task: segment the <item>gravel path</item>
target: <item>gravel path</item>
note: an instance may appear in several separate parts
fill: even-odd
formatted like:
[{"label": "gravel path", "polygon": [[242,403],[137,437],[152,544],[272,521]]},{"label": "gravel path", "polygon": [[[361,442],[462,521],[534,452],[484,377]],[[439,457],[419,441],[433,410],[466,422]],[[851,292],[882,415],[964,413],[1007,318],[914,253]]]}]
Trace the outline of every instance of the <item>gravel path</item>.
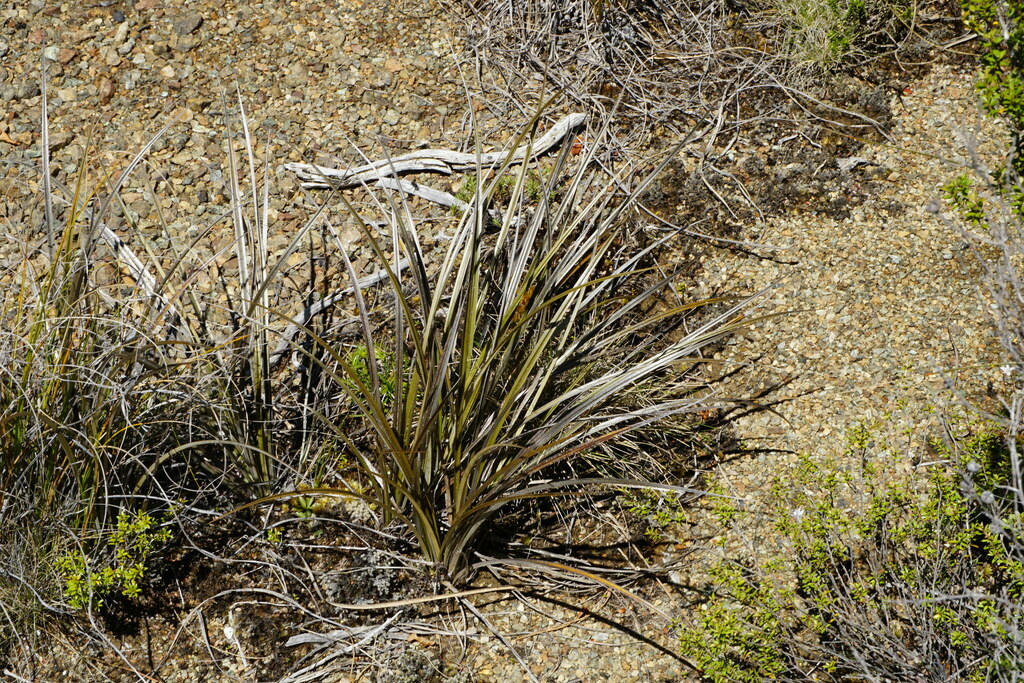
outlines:
[{"label": "gravel path", "polygon": [[[69,181],[89,142],[112,168],[118,168],[171,116],[181,117],[134,177],[125,198],[143,236],[159,249],[161,220],[174,232],[190,234],[224,211],[223,90],[237,85],[260,137],[274,162],[356,158],[351,144],[373,151],[383,141],[392,152],[427,144],[443,148],[461,143],[464,101],[454,55],[459,51],[458,30],[427,0],[392,3],[354,0],[326,3],[171,3],[143,0],[136,2],[30,3],[24,8],[0,9],[0,158],[37,165],[40,100],[37,75],[41,51],[55,60],[49,67],[51,143],[59,180]],[[884,428],[904,437],[908,457],[920,457],[936,426],[926,409],[938,402],[947,375],[968,395],[1001,378],[995,369],[976,369],[993,354],[971,255],[928,206],[956,171],[957,128],[974,125],[969,72],[944,65],[910,85],[894,108],[894,145],[868,145],[857,153],[868,161],[844,180],[885,188],[842,219],[830,218],[814,204],[797,207],[756,227],[742,238],[786,248],[774,254],[791,265],[716,250],[704,254],[692,297],[776,286],[764,310],[795,312],[756,326],[721,350],[721,360],[740,363],[760,359],[724,390],[745,397],[782,382],[766,400],[791,399],[769,412],[756,412],[736,422],[738,436],[753,453],[720,469],[725,488],[755,506],[767,477],[790,466],[799,452],[830,460],[842,455],[846,429],[899,412]],[[540,681],[686,681],[687,667],[669,654],[674,641],[663,623],[621,601],[586,599],[604,617],[650,639],[646,644],[568,607],[510,600],[480,603],[491,622],[505,632]],[[163,680],[254,680],[259,676],[232,658],[221,635],[230,615],[208,613],[205,634],[190,626],[183,634],[197,652],[163,671]],[[481,629],[463,656],[447,641],[416,645],[430,663],[443,657],[469,680],[511,682],[527,679],[504,645]],[[37,177],[21,164],[0,165],[0,222],[41,227],[43,209],[24,200],[37,192]],[[134,680],[128,671],[91,669],[92,654],[67,644],[55,648],[38,680]],[[294,181],[282,173],[273,207],[284,239],[310,207]],[[758,527],[754,516],[724,547],[746,553]],[[18,241],[0,240],[0,269],[20,257]],[[225,658],[217,668],[201,662],[208,636]],[[667,589],[654,603],[668,611],[688,597]],[[157,651],[170,646],[176,623],[156,627]],[[129,637],[119,646],[140,656],[153,644]],[[741,139],[736,149],[754,157],[770,150]],[[342,662],[326,680],[351,680]],[[400,664],[385,660],[378,680],[401,681],[384,673]]]}]

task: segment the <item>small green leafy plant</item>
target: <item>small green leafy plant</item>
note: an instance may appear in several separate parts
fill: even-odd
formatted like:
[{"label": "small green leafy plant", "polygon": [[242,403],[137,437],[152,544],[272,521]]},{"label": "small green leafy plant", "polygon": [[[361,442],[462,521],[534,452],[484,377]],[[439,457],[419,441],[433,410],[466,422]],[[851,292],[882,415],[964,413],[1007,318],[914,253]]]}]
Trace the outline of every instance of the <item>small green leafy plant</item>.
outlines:
[{"label": "small green leafy plant", "polygon": [[1020,189],[1019,178],[1024,177],[1024,4],[1005,0],[966,0],[961,4],[965,25],[977,34],[980,44],[980,76],[976,85],[983,109],[991,116],[1000,117],[1008,126],[1011,136],[1008,162],[996,168],[993,179],[998,189],[1009,192],[1014,208],[1019,215],[1024,215],[1024,190]]},{"label": "small green leafy plant", "polygon": [[[394,356],[379,345],[374,345],[374,361],[377,365],[382,407],[389,409],[392,404],[396,393],[395,385],[397,377],[394,366]],[[348,356],[348,362],[358,379],[365,386],[372,386],[372,377],[369,365],[369,354],[368,347],[364,344],[356,347]],[[356,385],[350,382],[350,388],[355,389]]]},{"label": "small green leafy plant", "polygon": [[1024,573],[1020,518],[1004,495],[1001,511],[994,492],[1006,491],[1008,454],[1002,435],[986,430],[955,445],[934,444],[935,454],[948,465],[934,465],[918,483],[880,476],[885,452],[861,431],[852,434],[844,462],[865,463],[862,476],[805,458],[774,491],[774,522],[787,547],[786,555],[749,567],[726,562],[714,569],[712,595],[691,626],[681,631],[681,649],[700,666],[705,677],[714,682],[771,680],[915,680],[929,672],[959,671],[963,680],[994,680],[1024,663],[1020,630],[1024,625]]},{"label": "small green leafy plant", "polygon": [[945,198],[965,222],[976,227],[982,226],[985,221],[984,203],[978,194],[971,179],[965,174],[961,174],[943,187]]},{"label": "small green leafy plant", "polygon": [[72,609],[100,608],[111,595],[119,595],[133,600],[141,594],[141,584],[144,580],[153,552],[171,539],[171,529],[161,525],[147,512],[122,512],[118,515],[117,524],[106,543],[108,550],[112,551],[112,558],[107,552],[102,559],[95,559],[84,551],[65,553],[56,560],[56,567],[64,582],[64,598]]},{"label": "small green leafy plant", "polygon": [[[534,203],[540,200],[543,195],[546,182],[545,176],[549,176],[551,171],[531,169],[526,176],[523,186],[523,195],[526,200]],[[500,174],[494,181],[492,185],[486,188],[491,194],[491,198],[505,204],[510,200],[517,185],[517,177],[512,174]],[[467,203],[471,202],[475,197],[479,180],[476,174],[471,173],[466,175],[462,185],[455,195],[460,200]],[[548,200],[555,200],[556,194],[552,193]]]},{"label": "small green leafy plant", "polygon": [[643,532],[648,539],[654,542],[659,542],[664,539],[665,531],[673,526],[683,524],[687,518],[684,506],[678,495],[664,492],[649,490],[640,490],[636,491],[622,490],[621,499],[624,508],[631,514],[642,520],[645,526]]},{"label": "small green leafy plant", "polygon": [[984,108],[990,115],[1004,116],[1018,134],[1024,131],[1024,4],[1004,0],[966,0],[961,4],[965,25],[979,36],[981,55],[981,76],[976,85]]}]

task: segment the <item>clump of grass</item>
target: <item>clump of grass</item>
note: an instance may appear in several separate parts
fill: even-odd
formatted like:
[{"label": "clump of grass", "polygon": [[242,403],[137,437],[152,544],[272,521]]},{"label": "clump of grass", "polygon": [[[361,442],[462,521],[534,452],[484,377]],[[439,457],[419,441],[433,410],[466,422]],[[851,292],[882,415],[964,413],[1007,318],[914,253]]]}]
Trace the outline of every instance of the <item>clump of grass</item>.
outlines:
[{"label": "clump of grass", "polygon": [[[171,239],[170,254],[143,263],[113,230],[128,214],[118,214],[119,193],[154,143],[174,122],[170,123],[115,176],[93,170],[88,148],[71,189],[52,178],[45,151],[42,166],[46,237],[26,239],[23,260],[10,273],[0,311],[0,530],[0,602],[5,604],[0,639],[9,645],[26,633],[40,605],[99,608],[103,591],[135,591],[140,559],[93,572],[103,561],[104,545],[89,542],[117,528],[115,521],[146,507],[169,507],[181,495],[189,505],[212,492],[253,496],[270,492],[280,477],[279,456],[282,416],[269,368],[270,305],[267,287],[280,268],[267,263],[267,192],[260,196],[252,144],[246,129],[250,198],[242,195],[239,167],[232,151],[229,156],[234,256],[239,264],[238,297],[213,304],[228,314],[227,335],[211,333],[210,306],[191,288],[194,278],[182,275],[187,248]],[[136,289],[104,284],[111,279],[103,252],[111,253],[136,282]],[[285,258],[296,249],[304,229],[288,247]],[[285,472],[298,470],[295,457]]]},{"label": "clump of grass", "polygon": [[[532,172],[528,167],[495,169],[489,188],[476,188],[477,196],[491,196],[495,187],[508,187],[509,198],[496,226],[480,200],[467,211],[441,260],[433,264],[423,256],[416,224],[396,217],[390,228],[394,253],[386,250],[376,230],[364,225],[365,236],[381,264],[389,268],[394,305],[386,331],[375,331],[361,296],[357,296],[363,322],[363,349],[389,344],[386,367],[377,353],[360,357],[358,365],[323,339],[316,339],[331,362],[319,361],[371,434],[360,442],[339,431],[337,436],[360,471],[360,486],[340,489],[335,493],[360,496],[373,504],[386,526],[396,522],[409,531],[421,553],[445,577],[460,584],[476,573],[475,554],[504,511],[526,500],[576,495],[592,486],[659,486],[654,482],[595,477],[566,477],[559,468],[610,441],[628,439],[631,431],[702,405],[692,370],[698,349],[740,327],[743,302],[684,331],[679,328],[686,313],[709,302],[679,303],[651,313],[651,302],[671,289],[667,279],[644,280],[642,263],[659,245],[631,254],[616,252],[619,233],[627,228],[630,209],[650,177],[623,195],[616,189],[628,185],[624,179],[606,176],[584,157],[555,204],[544,191],[535,205],[524,202]],[[562,177],[571,156],[563,150],[550,177]],[[401,257],[411,262],[405,282],[395,265]]]},{"label": "clump of grass", "polygon": [[828,71],[882,51],[883,45],[891,49],[912,29],[917,10],[915,0],[827,0],[820,2],[812,0],[777,0],[771,4],[781,20],[780,31],[787,58],[800,67]]},{"label": "clump of grass", "polygon": [[[27,628],[39,606],[61,601],[54,593],[53,559],[99,528],[105,527],[127,505],[148,461],[174,441],[174,372],[166,363],[157,341],[162,312],[157,301],[147,296],[122,296],[117,289],[100,286],[95,259],[103,222],[109,220],[112,201],[138,157],[116,178],[102,173],[91,183],[88,153],[81,160],[73,189],[44,187],[46,238],[26,238],[24,258],[10,273],[0,312],[0,538],[0,602],[4,602],[4,619],[0,624],[0,649],[35,631]],[[50,178],[49,157],[44,153],[41,173]]]}]

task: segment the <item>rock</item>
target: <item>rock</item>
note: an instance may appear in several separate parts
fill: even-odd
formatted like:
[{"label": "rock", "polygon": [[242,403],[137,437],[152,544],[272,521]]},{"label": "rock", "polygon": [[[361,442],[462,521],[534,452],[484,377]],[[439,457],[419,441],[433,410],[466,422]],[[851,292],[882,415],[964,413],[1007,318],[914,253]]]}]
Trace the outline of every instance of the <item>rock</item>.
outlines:
[{"label": "rock", "polygon": [[51,153],[57,152],[68,146],[75,138],[75,134],[67,131],[52,133],[48,139],[48,145]]},{"label": "rock", "polygon": [[9,49],[9,44],[1,39],[0,42],[0,58],[4,57],[8,53]]},{"label": "rock", "polygon": [[98,86],[98,94],[101,103],[105,105],[110,102],[115,90],[114,82],[107,76],[102,76],[99,81]]},{"label": "rock", "polygon": [[46,59],[52,62],[58,61],[59,49],[57,46],[48,46],[43,50],[43,54]]},{"label": "rock", "polygon": [[119,65],[122,59],[113,46],[104,46],[99,49],[100,56],[104,64],[111,67]]},{"label": "rock", "polygon": [[202,15],[193,14],[180,17],[173,22],[173,31],[179,36],[189,35],[199,28],[203,21]]},{"label": "rock", "polygon": [[13,99],[29,99],[40,95],[40,85],[33,80],[27,83],[24,83],[17,87]]},{"label": "rock", "polygon": [[163,78],[168,79],[172,79],[175,77],[175,73],[174,69],[170,65],[166,65],[160,69],[160,74]]},{"label": "rock", "polygon": [[57,60],[60,64],[65,65],[69,63],[77,55],[76,51],[68,48],[61,48],[57,54]]},{"label": "rock", "polygon": [[304,85],[308,82],[308,73],[304,66],[300,64],[295,64],[284,77],[284,84],[289,87],[298,87]]},{"label": "rock", "polygon": [[112,20],[116,23],[124,23],[126,20],[125,14],[120,10],[115,10],[112,15]]},{"label": "rock", "polygon": [[194,113],[189,107],[178,107],[173,111],[171,115],[178,120],[186,123],[192,121],[194,117]]}]

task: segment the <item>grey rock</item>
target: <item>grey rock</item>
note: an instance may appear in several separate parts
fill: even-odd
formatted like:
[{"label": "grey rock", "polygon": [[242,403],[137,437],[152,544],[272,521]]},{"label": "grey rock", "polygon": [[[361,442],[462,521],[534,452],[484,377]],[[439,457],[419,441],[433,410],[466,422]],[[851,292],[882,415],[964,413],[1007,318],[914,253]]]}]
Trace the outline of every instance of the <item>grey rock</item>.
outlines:
[{"label": "grey rock", "polygon": [[288,72],[283,79],[286,86],[291,87],[298,87],[306,84],[308,80],[308,73],[304,66],[300,64],[295,64]]},{"label": "grey rock", "polygon": [[70,132],[57,132],[50,135],[48,139],[48,143],[51,153],[59,151],[68,146],[75,138],[75,134]]},{"label": "grey rock", "polygon": [[40,95],[40,86],[38,82],[30,81],[32,82],[23,83],[17,87],[15,94],[13,99],[28,99]]},{"label": "grey rock", "polygon": [[189,35],[199,28],[203,21],[202,15],[192,14],[180,17],[173,22],[173,29],[176,34],[180,36]]}]

